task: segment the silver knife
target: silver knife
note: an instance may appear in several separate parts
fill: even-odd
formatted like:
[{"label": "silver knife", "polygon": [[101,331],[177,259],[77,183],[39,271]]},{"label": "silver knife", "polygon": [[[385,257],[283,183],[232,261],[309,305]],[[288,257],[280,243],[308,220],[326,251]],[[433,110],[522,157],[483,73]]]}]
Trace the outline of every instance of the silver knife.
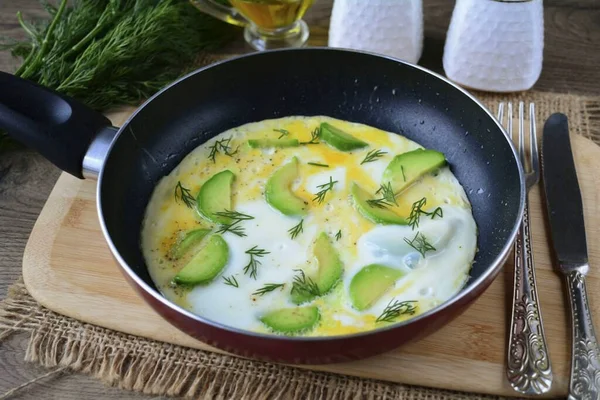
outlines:
[{"label": "silver knife", "polygon": [[595,333],[586,290],[585,278],[589,269],[582,201],[569,137],[568,118],[563,114],[558,113],[550,116],[545,123],[542,142],[542,170],[548,216],[550,224],[551,234],[558,269],[566,276],[572,320],[572,351],[569,399],[600,399],[600,351]]}]

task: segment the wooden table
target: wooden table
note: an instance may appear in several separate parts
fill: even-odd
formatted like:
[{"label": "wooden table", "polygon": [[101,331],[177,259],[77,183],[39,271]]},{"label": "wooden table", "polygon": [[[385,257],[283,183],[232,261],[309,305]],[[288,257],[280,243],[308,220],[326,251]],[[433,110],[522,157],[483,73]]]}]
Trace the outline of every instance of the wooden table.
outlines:
[{"label": "wooden table", "polygon": [[[546,37],[543,73],[535,88],[539,90],[574,93],[600,96],[600,3],[596,0],[545,0],[545,31]],[[32,151],[23,150],[0,154],[0,299],[6,296],[8,287],[20,276],[23,250],[32,227],[47,197],[59,174],[59,170]],[[82,375],[65,374],[42,381],[15,397],[21,399],[80,399],[84,398],[127,399],[156,398],[107,387],[95,379]],[[420,64],[440,72],[445,33],[451,16],[453,2],[446,0],[424,0],[425,14],[425,48]],[[34,365],[24,363],[23,359],[28,336],[19,334],[0,344],[0,396],[9,389],[43,374],[47,371]],[[0,0],[0,36],[23,37],[23,33],[18,26],[15,14],[17,10],[34,17],[44,16],[43,10],[36,0]],[[326,45],[327,29],[332,0],[319,0],[306,17],[312,29],[311,45]],[[0,71],[14,71],[17,64],[7,53],[0,53]],[[243,45],[241,40],[233,45],[233,49],[241,49]]]}]

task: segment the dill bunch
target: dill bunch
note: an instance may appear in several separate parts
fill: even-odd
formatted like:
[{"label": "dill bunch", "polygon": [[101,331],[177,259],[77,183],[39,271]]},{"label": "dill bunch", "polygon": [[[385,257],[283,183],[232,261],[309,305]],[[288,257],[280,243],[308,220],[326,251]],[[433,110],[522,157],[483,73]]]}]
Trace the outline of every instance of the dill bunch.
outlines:
[{"label": "dill bunch", "polygon": [[[213,50],[229,42],[236,34],[235,28],[200,12],[186,0],[75,0],[72,7],[67,6],[67,0],[58,0],[56,5],[40,0],[49,14],[49,19],[32,23],[24,20],[21,14],[17,14],[18,21],[29,37],[23,41],[4,39],[0,44],[0,50],[9,50],[13,56],[24,60],[14,75],[28,79],[76,99],[97,111],[101,111],[120,105],[136,105],[192,68],[195,59],[204,50]],[[0,137],[0,148],[8,142]]]}]

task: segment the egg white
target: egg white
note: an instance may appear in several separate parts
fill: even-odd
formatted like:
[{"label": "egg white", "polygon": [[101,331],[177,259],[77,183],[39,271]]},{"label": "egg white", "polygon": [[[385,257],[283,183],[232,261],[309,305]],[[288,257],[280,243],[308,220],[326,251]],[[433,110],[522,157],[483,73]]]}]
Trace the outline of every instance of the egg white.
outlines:
[{"label": "egg white", "polygon": [[[426,176],[399,196],[399,212],[407,215],[413,202],[427,197],[427,211],[441,206],[444,218],[421,216],[418,229],[397,225],[377,225],[367,220],[354,209],[348,190],[354,181],[373,193],[378,187],[384,170],[393,156],[421,147],[406,138],[370,127],[325,117],[289,117],[248,124],[223,133],[190,153],[174,171],[159,182],[147,208],[142,231],[142,249],[151,277],[167,298],[187,309],[210,320],[241,329],[264,332],[269,330],[257,319],[264,313],[277,308],[295,306],[290,301],[290,288],[299,268],[311,277],[319,268],[313,253],[313,242],[320,232],[327,232],[339,253],[345,268],[342,279],[330,293],[314,301],[322,313],[318,326],[304,334],[310,336],[352,333],[382,326],[374,320],[392,299],[418,302],[417,315],[453,297],[466,282],[476,250],[476,227],[465,192],[447,166]],[[228,262],[221,274],[209,284],[183,290],[170,284],[173,277],[182,266],[168,257],[169,250],[185,231],[199,227],[212,228],[211,224],[173,198],[173,187],[181,180],[194,194],[209,177],[224,169],[231,169],[236,175],[234,186],[234,210],[253,216],[253,220],[242,222],[248,236],[241,237],[229,232],[222,234],[229,247]],[[327,121],[370,143],[370,148],[343,153],[324,145],[272,150],[243,150],[235,157],[219,155],[214,163],[207,159],[209,148],[217,140],[230,137],[237,147],[249,138],[274,137],[273,129],[284,128],[304,140],[321,121]],[[285,216],[265,202],[263,193],[266,180],[279,167],[289,161],[295,155],[301,163],[299,176],[292,189],[309,204],[309,214],[303,219],[303,232],[293,240],[288,231],[300,222],[301,218]],[[371,308],[360,312],[351,307],[347,290],[352,277],[363,267],[372,263],[382,264],[406,272]],[[254,246],[269,252],[259,260],[256,280],[243,271],[251,257],[245,252]],[[423,233],[435,248],[423,257],[403,239],[413,239],[417,232]],[[330,178],[336,183],[321,205],[314,201],[315,195]],[[252,294],[267,283],[284,283],[284,287],[261,296]],[[360,164],[368,151],[377,148],[386,153],[376,161]],[[239,288],[225,285],[222,277],[233,277],[239,282]],[[330,168],[311,167],[308,162],[329,164]],[[334,237],[339,230],[342,236],[339,240]]]}]

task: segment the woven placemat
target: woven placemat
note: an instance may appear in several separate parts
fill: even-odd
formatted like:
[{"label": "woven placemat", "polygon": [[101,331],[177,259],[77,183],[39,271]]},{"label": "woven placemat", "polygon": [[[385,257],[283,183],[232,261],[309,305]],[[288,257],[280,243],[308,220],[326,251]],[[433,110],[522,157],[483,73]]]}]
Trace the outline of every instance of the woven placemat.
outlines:
[{"label": "woven placemat", "polygon": [[[0,342],[15,332],[28,332],[30,336],[25,359],[59,371],[70,370],[90,374],[113,386],[149,394],[199,398],[252,399],[280,398],[285,399],[400,399],[412,400],[481,399],[501,399],[501,397],[426,388],[344,376],[249,360],[168,344],[117,332],[88,324],[60,315],[41,306],[28,293],[23,283],[19,280],[9,291],[7,298],[0,303]],[[473,93],[491,109],[495,109],[499,101],[536,102],[538,116],[545,117],[554,112],[563,112],[569,116],[571,131],[591,139],[600,145],[600,98],[585,97],[565,94],[530,92],[508,95]],[[202,57],[201,64],[227,57],[222,55],[217,57]]]}]

